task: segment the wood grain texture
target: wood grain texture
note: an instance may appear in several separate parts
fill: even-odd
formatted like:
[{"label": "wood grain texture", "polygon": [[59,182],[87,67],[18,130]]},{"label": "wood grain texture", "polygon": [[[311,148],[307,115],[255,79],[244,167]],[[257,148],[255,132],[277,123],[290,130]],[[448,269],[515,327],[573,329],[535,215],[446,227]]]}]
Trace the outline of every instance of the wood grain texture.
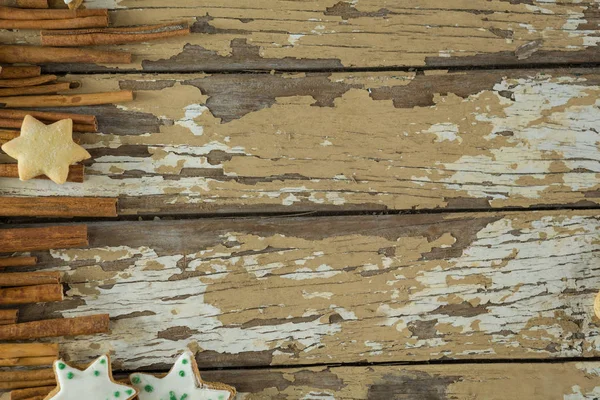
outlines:
[{"label": "wood grain texture", "polygon": [[198,361],[202,367],[405,361],[441,359],[517,359],[598,356],[600,323],[593,315],[593,302],[600,283],[598,272],[600,219],[596,211],[560,211],[550,212],[444,214],[411,216],[217,219],[144,222],[101,222],[89,224],[90,248],[35,253],[48,268],[62,270],[68,296],[62,303],[22,307],[22,320],[78,316],[102,311],[111,314],[112,335],[61,342],[62,351],[86,362],[108,350],[116,352],[116,369],[168,368],[170,356],[187,345],[198,351]]},{"label": "wood grain texture", "polygon": [[77,136],[93,157],[86,165],[85,184],[59,186],[39,181],[0,180],[0,196],[100,196],[119,197],[119,214],[188,214],[256,212],[300,212],[326,210],[484,209],[501,207],[592,206],[600,202],[600,137],[597,131],[600,115],[596,102],[600,92],[600,69],[574,69],[570,70],[505,70],[457,72],[433,71],[422,74],[395,72],[371,73],[179,75],[99,75],[78,77],[86,91],[136,90],[136,100],[125,105],[59,109],[98,115],[99,133],[88,133]]},{"label": "wood grain texture", "polygon": [[[600,54],[597,50],[598,3],[591,0],[560,2],[540,0],[450,0],[442,2],[435,0],[402,1],[368,0],[353,1],[347,0],[269,0],[247,3],[236,0],[180,0],[166,7],[163,0],[94,0],[87,7],[103,8],[110,5],[112,27],[164,23],[183,20],[191,24],[193,34],[189,37],[169,39],[151,46],[144,44],[122,46],[123,50],[137,55],[132,64],[118,67],[150,71],[178,71],[280,69],[340,69],[346,67],[449,66],[598,62]],[[1,43],[39,43],[38,32],[4,31],[0,33]],[[53,71],[101,71],[114,66],[65,64],[47,67]]]}]

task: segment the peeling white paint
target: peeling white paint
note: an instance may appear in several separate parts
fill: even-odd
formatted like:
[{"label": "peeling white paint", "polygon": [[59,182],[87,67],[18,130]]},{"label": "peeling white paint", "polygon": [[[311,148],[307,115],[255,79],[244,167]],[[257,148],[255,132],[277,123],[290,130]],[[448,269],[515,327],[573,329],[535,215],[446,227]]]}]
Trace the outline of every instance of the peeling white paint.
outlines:
[{"label": "peeling white paint", "polygon": [[200,104],[190,104],[185,107],[185,115],[182,119],[175,121],[175,124],[189,129],[194,135],[199,136],[203,136],[203,127],[195,122],[195,118],[199,117],[204,112],[209,109],[205,106]]},{"label": "peeling white paint", "polygon": [[[600,172],[600,163],[598,159],[598,146],[600,135],[596,127],[600,120],[600,110],[597,105],[583,106],[572,106],[565,110],[562,109],[570,100],[589,96],[587,87],[576,83],[573,79],[554,82],[550,78],[539,75],[537,85],[532,85],[528,79],[520,79],[515,82],[505,80],[494,87],[495,92],[508,91],[513,93],[515,102],[498,95],[498,100],[507,105],[504,115],[497,115],[481,112],[476,115],[476,120],[492,124],[492,137],[500,132],[512,132],[511,142],[517,143],[517,146],[494,148],[489,150],[494,156],[478,155],[474,156],[468,155],[461,157],[457,162],[444,164],[444,168],[454,172],[451,177],[442,179],[447,183],[447,188],[466,191],[472,196],[478,198],[505,199],[516,196],[524,196],[530,198],[540,198],[541,192],[550,188],[550,184],[530,185],[519,184],[518,180],[525,174],[538,179],[542,182],[549,172],[553,161],[557,157],[547,157],[554,152],[562,156],[558,159],[570,169],[586,169],[592,173],[586,175],[580,172],[564,174],[564,184],[570,185],[573,190],[592,187],[598,183],[593,174]],[[544,113],[549,114],[549,122],[537,122]],[[488,185],[470,184],[468,183],[488,181]],[[561,131],[560,136],[556,135],[557,128]],[[554,182],[554,187],[562,184]]]},{"label": "peeling white paint", "polygon": [[305,36],[304,34],[290,34],[288,37],[288,43],[292,45],[293,46],[297,43],[299,39]]},{"label": "peeling white paint", "polygon": [[460,144],[462,141],[462,139],[459,135],[458,137],[459,129],[458,125],[451,123],[440,123],[430,126],[427,130],[421,131],[424,133],[430,133],[436,136],[435,142],[451,141],[457,140]]}]

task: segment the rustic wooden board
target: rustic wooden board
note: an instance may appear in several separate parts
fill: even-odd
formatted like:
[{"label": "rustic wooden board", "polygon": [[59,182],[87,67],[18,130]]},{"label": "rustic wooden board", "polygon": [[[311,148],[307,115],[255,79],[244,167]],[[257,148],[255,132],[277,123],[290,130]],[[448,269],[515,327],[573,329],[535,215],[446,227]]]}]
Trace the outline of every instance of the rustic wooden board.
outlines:
[{"label": "rustic wooden board", "polygon": [[599,356],[600,322],[593,315],[593,301],[599,287],[600,217],[596,211],[536,212],[297,218],[253,218],[134,222],[101,222],[89,224],[90,248],[37,252],[41,265],[66,272],[67,300],[57,303],[21,307],[22,320],[107,313],[112,317],[112,334],[62,340],[63,352],[83,363],[105,351],[115,351],[117,368],[167,368],[171,355],[188,345],[199,351],[198,360],[203,367],[409,361],[443,359],[540,359]]},{"label": "rustic wooden board", "polygon": [[[600,75],[598,69],[580,70],[506,70],[458,72],[431,71],[424,75],[398,72],[276,75],[260,74],[203,75],[97,75],[81,77],[83,91],[135,89],[137,99],[131,103],[66,110],[97,114],[101,132],[76,135],[93,156],[86,168],[86,183],[58,186],[50,182],[0,179],[0,195],[36,196],[45,195],[105,196],[120,197],[119,214],[184,214],[338,210],[473,209],[544,206],[591,206],[600,203],[600,136],[597,129],[600,115],[596,100],[600,94]],[[0,161],[9,162],[8,157],[0,155]]]},{"label": "rustic wooden board", "polygon": [[[409,1],[373,0],[308,0],[298,1],[267,0],[248,2],[233,0],[180,0],[165,5],[164,0],[92,0],[88,7],[109,7],[115,9],[110,16],[113,26],[124,26],[184,20],[192,24],[192,36],[166,40],[156,44],[124,45],[119,48],[136,54],[134,63],[117,68],[153,71],[187,71],[269,69],[288,70],[340,69],[346,67],[376,67],[502,65],[549,63],[587,63],[600,61],[598,49],[598,3],[592,0],[558,2],[543,0],[413,0]],[[40,43],[37,31],[1,31],[0,43]],[[102,71],[111,66],[91,65],[57,65],[43,67],[48,71]]]},{"label": "rustic wooden board", "polygon": [[406,366],[335,367],[318,367],[295,369],[270,369],[205,372],[201,375],[206,379],[230,383],[237,388],[241,398],[249,400],[275,398],[284,400],[309,399],[426,400],[468,399],[503,400],[525,399],[532,400],[596,400],[600,392],[600,364],[595,362],[555,364],[493,364]]},{"label": "rustic wooden board", "polygon": [[[237,398],[246,400],[269,399],[294,400],[303,399],[386,400],[392,399],[405,400],[425,400],[468,399],[503,400],[525,399],[532,400],[596,400],[600,391],[598,380],[600,373],[600,364],[596,362],[570,362],[548,364],[532,363],[449,365],[406,366],[328,367],[324,366],[299,368],[216,370],[203,371],[201,375],[206,381],[226,382],[236,387],[239,393]],[[115,377],[127,379],[127,375],[118,372]],[[9,400],[8,395],[0,396],[0,400]]]}]

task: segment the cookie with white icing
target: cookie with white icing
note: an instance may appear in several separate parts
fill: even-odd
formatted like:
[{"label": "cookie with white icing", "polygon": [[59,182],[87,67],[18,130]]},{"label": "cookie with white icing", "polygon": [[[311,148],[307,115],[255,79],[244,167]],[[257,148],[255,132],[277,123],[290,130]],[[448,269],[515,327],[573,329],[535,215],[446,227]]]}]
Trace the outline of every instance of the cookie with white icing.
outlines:
[{"label": "cookie with white icing", "polygon": [[158,378],[150,374],[137,373],[130,375],[130,380],[132,384],[139,392],[138,396],[139,400],[232,400],[235,396],[236,392],[234,388],[224,384],[203,382],[193,355],[189,350],[179,356],[169,373],[164,378]]},{"label": "cookie with white icing", "polygon": [[43,400],[128,400],[134,398],[137,394],[137,390],[132,387],[115,382],[112,376],[111,363],[107,354],[98,358],[84,370],[79,370],[68,365],[62,360],[55,361],[53,366],[58,386]]}]

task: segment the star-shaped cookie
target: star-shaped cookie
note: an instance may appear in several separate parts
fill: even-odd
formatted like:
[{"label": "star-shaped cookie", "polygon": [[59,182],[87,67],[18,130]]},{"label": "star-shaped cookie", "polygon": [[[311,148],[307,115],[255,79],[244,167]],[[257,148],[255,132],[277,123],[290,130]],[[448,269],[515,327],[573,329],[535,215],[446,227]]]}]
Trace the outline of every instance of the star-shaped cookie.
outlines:
[{"label": "star-shaped cookie", "polygon": [[139,390],[138,396],[139,400],[230,400],[234,398],[236,392],[234,388],[224,384],[202,382],[196,362],[191,352],[185,351],[177,360],[169,373],[163,378],[158,378],[152,375],[147,374],[137,373],[130,375],[130,380],[135,388]]},{"label": "star-shaped cookie", "polygon": [[22,124],[20,136],[4,144],[1,149],[10,156],[18,160],[18,171],[20,180],[28,180],[41,175],[45,175],[56,183],[63,184],[67,180],[70,164],[90,158],[90,154],[82,147],[76,144],[72,138],[73,123],[71,119],[62,120],[47,126],[28,114]]},{"label": "star-shaped cookie", "polygon": [[136,396],[137,390],[129,386],[117,383],[113,379],[109,356],[105,355],[95,360],[89,367],[82,371],[78,369],[71,367],[61,360],[56,361],[53,365],[58,385],[44,400],[129,400]]}]

